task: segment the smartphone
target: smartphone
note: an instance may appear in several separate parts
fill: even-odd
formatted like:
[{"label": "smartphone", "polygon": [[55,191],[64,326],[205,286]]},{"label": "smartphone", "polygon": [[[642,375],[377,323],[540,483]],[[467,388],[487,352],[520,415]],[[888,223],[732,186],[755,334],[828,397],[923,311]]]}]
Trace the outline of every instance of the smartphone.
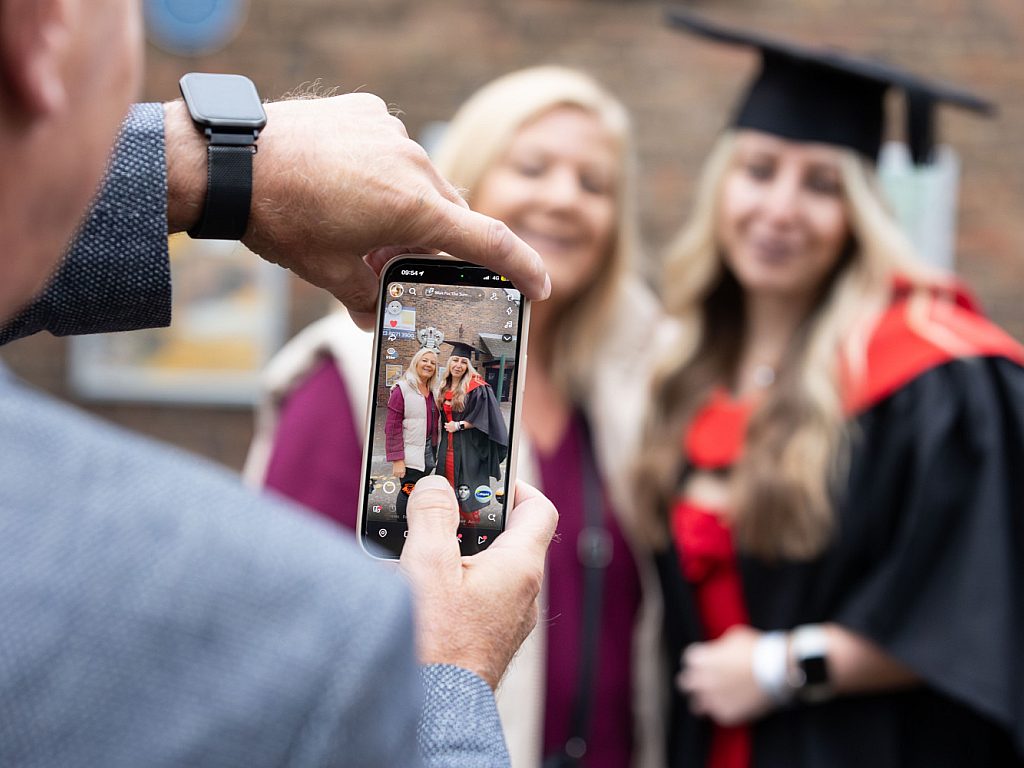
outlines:
[{"label": "smartphone", "polygon": [[443,475],[453,487],[459,506],[460,520],[457,536],[464,556],[483,551],[504,529],[507,509],[513,498],[521,395],[525,378],[529,303],[507,279],[489,269],[444,256],[408,254],[392,259],[382,270],[363,461],[359,530],[363,548],[375,558],[398,559],[407,535],[406,506],[417,480],[431,474]]}]

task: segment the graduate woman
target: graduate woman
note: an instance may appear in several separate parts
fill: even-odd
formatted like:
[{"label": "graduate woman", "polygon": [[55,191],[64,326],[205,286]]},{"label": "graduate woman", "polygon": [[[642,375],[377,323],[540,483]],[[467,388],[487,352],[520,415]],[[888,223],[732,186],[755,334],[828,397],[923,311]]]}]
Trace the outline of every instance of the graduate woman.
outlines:
[{"label": "graduate woman", "polygon": [[441,428],[437,459],[438,473],[444,475],[456,492],[463,525],[476,525],[480,520],[479,510],[489,503],[489,494],[482,502],[478,498],[477,488],[490,488],[490,479],[499,480],[503,477],[501,464],[508,455],[508,431],[493,390],[473,367],[471,359],[474,347],[462,342],[443,342],[452,346],[438,395],[441,418]]},{"label": "graduate woman", "polygon": [[707,164],[692,219],[668,257],[665,280],[667,309],[682,321],[687,337],[657,378],[640,483],[663,576],[667,637],[674,669],[670,764],[676,766],[815,768],[1020,765],[1024,751],[1024,350],[981,316],[954,280],[921,267],[878,195],[873,167],[883,129],[883,96],[891,85],[910,92],[913,155],[927,159],[929,107],[941,101],[982,109],[973,98],[870,63],[769,41],[711,25],[680,12],[675,23],[719,42],[751,45],[762,50],[763,67]]}]

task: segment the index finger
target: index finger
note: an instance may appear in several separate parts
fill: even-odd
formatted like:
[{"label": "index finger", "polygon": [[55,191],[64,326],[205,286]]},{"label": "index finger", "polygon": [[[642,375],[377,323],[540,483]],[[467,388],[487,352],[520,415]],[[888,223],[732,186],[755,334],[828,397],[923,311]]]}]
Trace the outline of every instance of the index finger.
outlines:
[{"label": "index finger", "polygon": [[509,278],[528,299],[541,300],[548,298],[551,289],[549,277],[542,261],[536,251],[515,235],[504,223],[451,202],[445,202],[443,212],[448,215],[450,225],[440,233],[433,245],[458,258],[487,267]]}]

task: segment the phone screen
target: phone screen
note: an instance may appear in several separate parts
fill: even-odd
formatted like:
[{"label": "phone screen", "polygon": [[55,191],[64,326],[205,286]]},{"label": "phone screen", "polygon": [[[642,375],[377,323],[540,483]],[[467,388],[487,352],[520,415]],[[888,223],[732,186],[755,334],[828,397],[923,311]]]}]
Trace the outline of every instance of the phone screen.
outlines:
[{"label": "phone screen", "polygon": [[506,507],[512,489],[510,481],[519,385],[523,369],[523,330],[529,304],[507,279],[483,267],[448,259],[411,256],[392,261],[383,273],[365,465],[361,532],[366,549],[381,557],[399,557],[407,533],[406,508],[409,495],[420,478],[433,474],[446,477],[459,502],[460,523],[457,535],[463,555],[473,554],[487,548],[504,528]]}]

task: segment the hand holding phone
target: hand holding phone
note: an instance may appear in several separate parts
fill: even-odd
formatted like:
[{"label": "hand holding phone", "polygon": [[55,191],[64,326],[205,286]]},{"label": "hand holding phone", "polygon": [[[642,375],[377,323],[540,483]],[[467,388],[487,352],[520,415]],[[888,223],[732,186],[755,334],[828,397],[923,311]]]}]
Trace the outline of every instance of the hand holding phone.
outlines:
[{"label": "hand holding phone", "polygon": [[455,534],[460,522],[457,500],[448,482],[434,475],[420,480],[410,498],[408,508],[408,536],[399,565],[409,579],[416,599],[417,641],[422,664],[454,664],[479,674],[494,689],[511,659],[534,626],[538,618],[537,598],[542,584],[546,551],[557,525],[557,511],[539,491],[520,481],[515,488],[515,507],[511,510],[506,531],[486,550],[472,557],[471,563],[463,559]]},{"label": "hand holding phone", "polygon": [[464,556],[487,549],[504,529],[507,500],[514,485],[521,385],[524,379],[529,302],[506,278],[488,269],[442,256],[404,255],[390,262],[383,271],[374,349],[375,354],[367,416],[359,529],[362,546],[374,556],[397,560],[407,536],[406,520],[409,497],[417,483],[430,476],[444,477],[456,495],[461,522],[454,536]]}]

